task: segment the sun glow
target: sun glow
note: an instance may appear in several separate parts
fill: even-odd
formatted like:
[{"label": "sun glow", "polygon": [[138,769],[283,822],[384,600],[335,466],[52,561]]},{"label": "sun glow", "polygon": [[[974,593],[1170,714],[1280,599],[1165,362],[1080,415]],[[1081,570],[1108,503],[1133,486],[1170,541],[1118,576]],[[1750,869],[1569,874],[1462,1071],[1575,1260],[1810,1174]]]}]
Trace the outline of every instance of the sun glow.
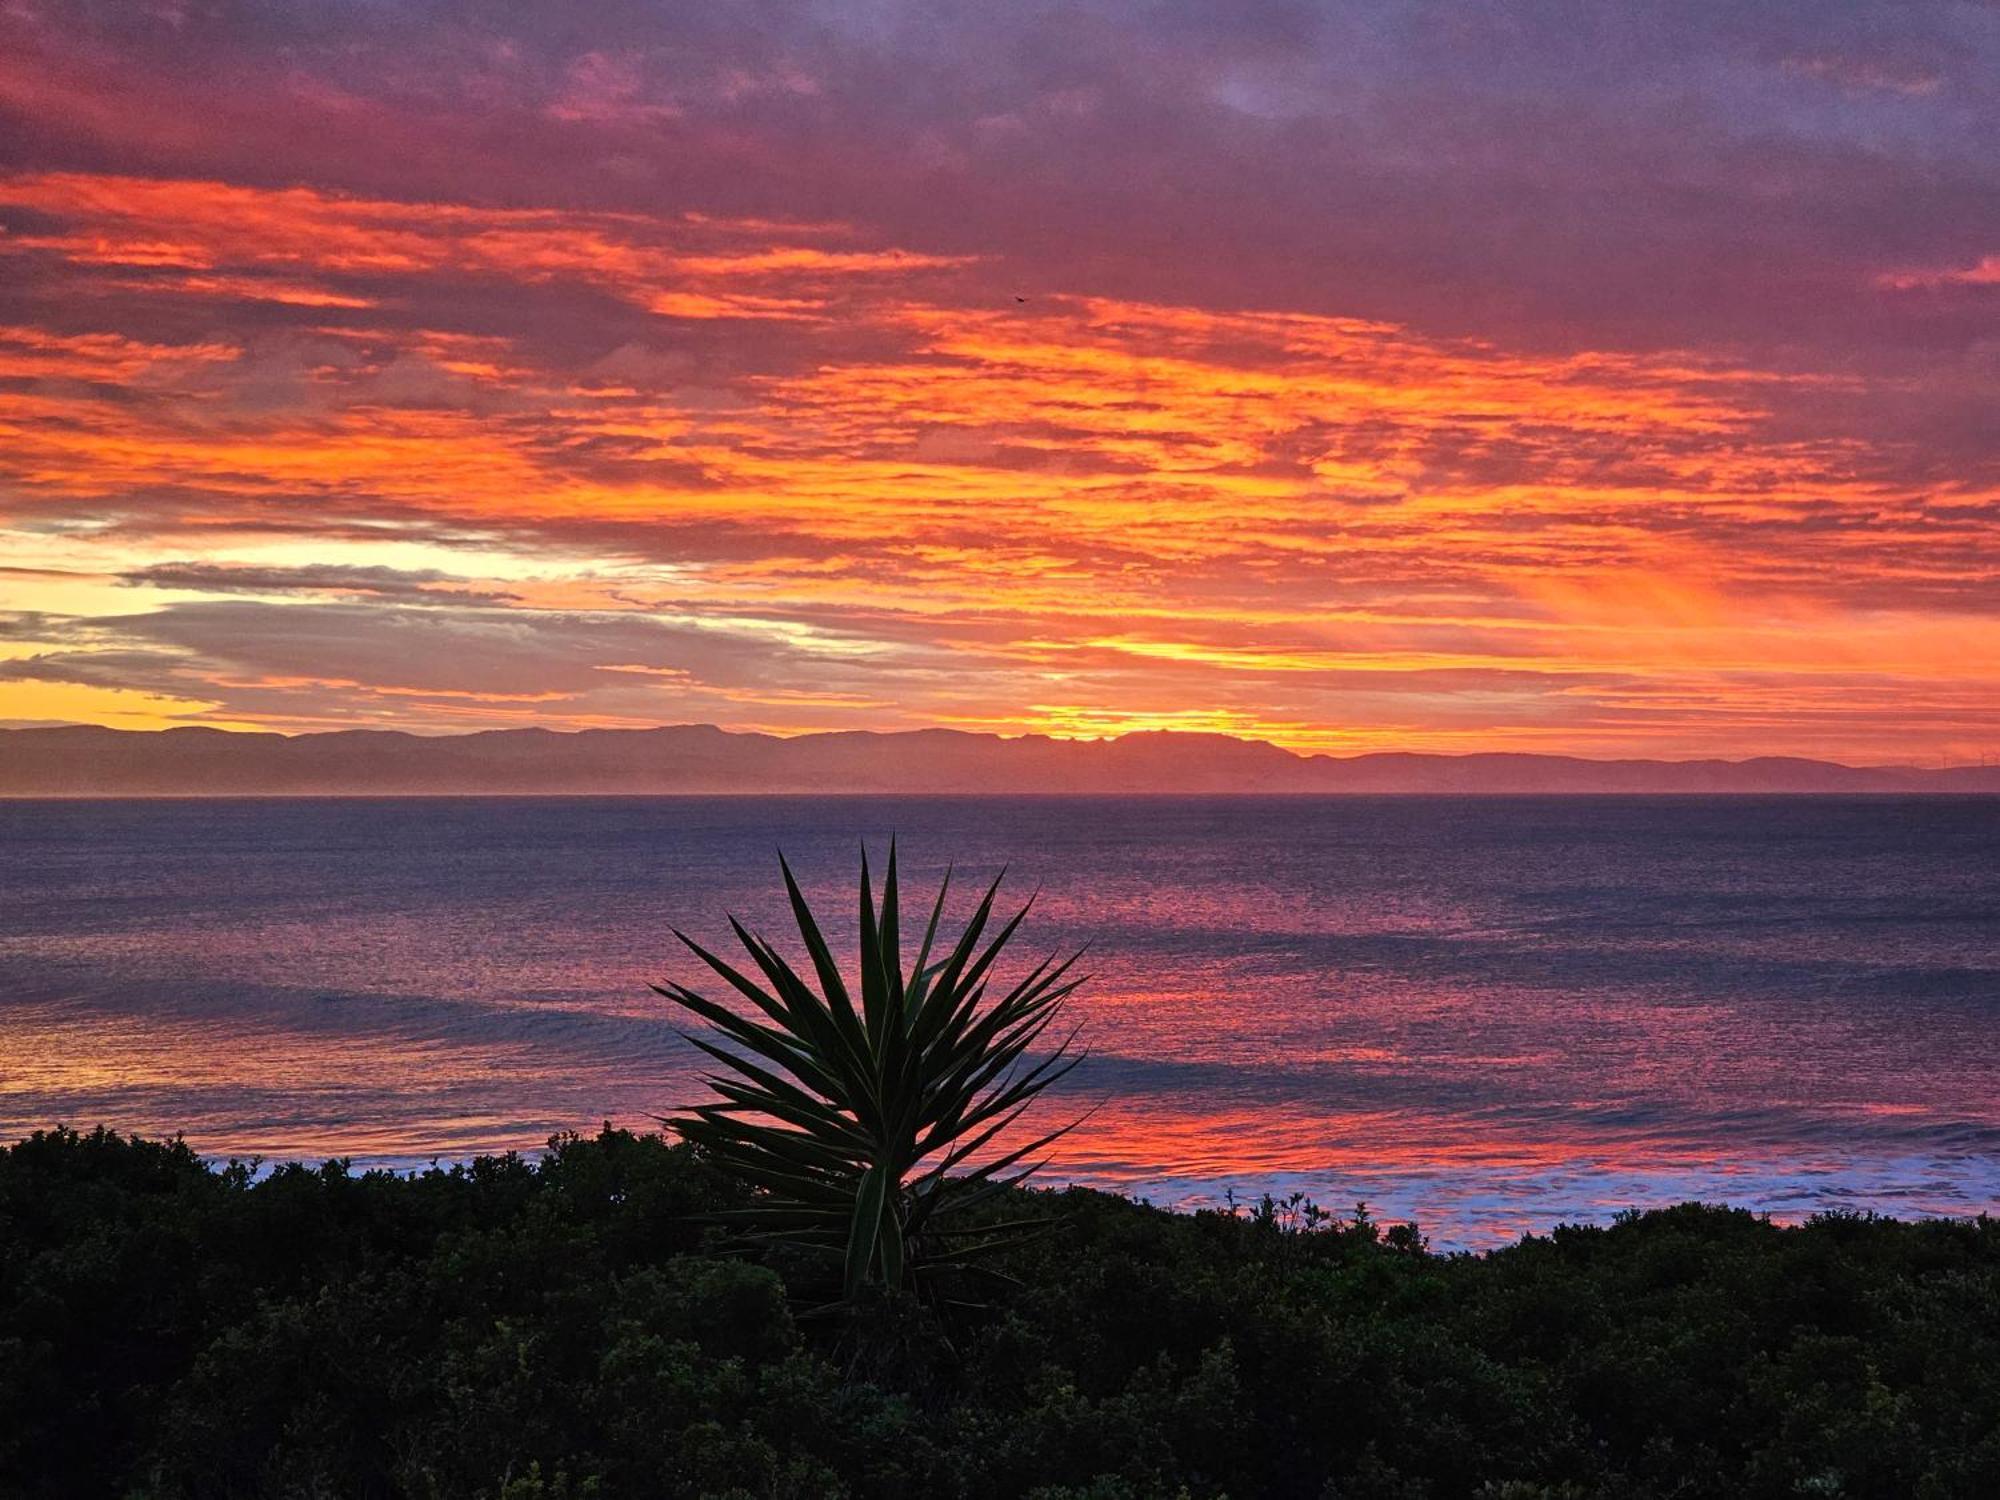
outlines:
[{"label": "sun glow", "polygon": [[[2000,633],[1985,626],[1995,485],[1976,462],[1944,476],[1860,413],[1917,392],[1910,378],[1760,359],[1717,339],[1678,347],[1471,334],[1254,298],[1117,295],[1076,265],[1020,294],[994,290],[1014,251],[895,235],[860,216],[723,211],[625,200],[585,209],[310,182],[265,186],[235,174],[17,170],[0,178],[0,261],[21,293],[0,339],[0,603],[11,614],[0,718],[321,726],[346,720],[435,729],[529,721],[567,727],[698,720],[778,730],[953,725],[1083,737],[1164,728],[1255,736],[1296,748],[1554,748],[1589,754],[1804,753],[1863,759],[1978,753],[2000,737]],[[580,129],[626,116],[566,98],[561,117]]]}]

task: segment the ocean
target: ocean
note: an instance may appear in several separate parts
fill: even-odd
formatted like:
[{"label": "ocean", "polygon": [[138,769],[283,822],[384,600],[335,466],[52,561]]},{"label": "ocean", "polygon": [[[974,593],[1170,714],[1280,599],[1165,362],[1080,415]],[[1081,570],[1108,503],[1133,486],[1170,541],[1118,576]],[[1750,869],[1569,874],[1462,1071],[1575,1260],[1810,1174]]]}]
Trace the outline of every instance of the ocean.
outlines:
[{"label": "ocean", "polygon": [[696,1057],[648,980],[703,981],[670,929],[723,945],[728,912],[775,936],[789,931],[776,871],[781,847],[834,927],[851,934],[859,850],[898,840],[905,892],[925,902],[953,863],[960,911],[1003,864],[1016,898],[1040,891],[1013,972],[1048,949],[1091,944],[1075,1012],[1092,1055],[1042,1111],[1051,1124],[1090,1109],[1045,1175],[1184,1207],[1302,1192],[1327,1207],[1417,1222],[1437,1247],[1473,1247],[1684,1198],[1731,1202],[1790,1219],[1830,1209],[1961,1215],[2000,1207],[2000,798],[1003,798],[747,797],[0,802],[0,1135],[61,1123],[176,1135],[210,1155],[411,1166],[541,1142],[607,1120],[637,1128],[700,1096]]}]

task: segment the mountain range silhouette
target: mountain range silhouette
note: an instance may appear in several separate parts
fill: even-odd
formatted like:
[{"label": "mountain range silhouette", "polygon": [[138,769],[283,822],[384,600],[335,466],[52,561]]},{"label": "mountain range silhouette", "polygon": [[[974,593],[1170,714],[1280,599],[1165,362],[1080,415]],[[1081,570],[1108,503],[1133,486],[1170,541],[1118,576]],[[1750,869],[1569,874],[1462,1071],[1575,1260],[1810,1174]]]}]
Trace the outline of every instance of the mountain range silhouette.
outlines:
[{"label": "mountain range silhouette", "polygon": [[1360,793],[1494,794],[2000,792],[2000,767],[1855,766],[1790,756],[1726,760],[1591,759],[1529,753],[1302,755],[1262,741],[1202,733],[1151,731],[1098,740],[1015,737],[941,729],[890,732],[842,731],[785,737],[725,731],[709,724],[566,732],[529,728],[437,736],[364,729],[289,736],[188,726],[149,732],[69,725],[0,730],[0,796],[741,794]]}]

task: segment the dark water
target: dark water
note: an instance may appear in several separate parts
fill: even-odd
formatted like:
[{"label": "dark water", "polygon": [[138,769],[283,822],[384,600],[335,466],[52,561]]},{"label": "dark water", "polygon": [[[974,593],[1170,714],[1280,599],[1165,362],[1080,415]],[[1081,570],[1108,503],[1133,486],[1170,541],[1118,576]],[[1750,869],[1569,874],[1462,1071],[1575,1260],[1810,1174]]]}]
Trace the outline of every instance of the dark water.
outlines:
[{"label": "dark water", "polygon": [[1093,940],[1093,980],[1077,1003],[1094,1050],[1069,1097],[1102,1105],[1051,1174],[1184,1204],[1272,1188],[1422,1221],[1437,1243],[1473,1245],[1634,1205],[1702,1196],[1794,1215],[1832,1206],[1962,1214],[2000,1204],[2000,799],[677,799],[0,803],[0,1133],[61,1121],[185,1135],[209,1153],[410,1162],[520,1145],[607,1118],[634,1125],[694,1096],[693,1061],[644,981],[693,975],[668,927],[722,942],[728,910],[779,931],[774,852],[779,845],[845,929],[858,842],[900,836],[906,887],[929,895],[948,858],[975,879],[1011,862],[1010,888],[1043,890],[1024,950]]}]

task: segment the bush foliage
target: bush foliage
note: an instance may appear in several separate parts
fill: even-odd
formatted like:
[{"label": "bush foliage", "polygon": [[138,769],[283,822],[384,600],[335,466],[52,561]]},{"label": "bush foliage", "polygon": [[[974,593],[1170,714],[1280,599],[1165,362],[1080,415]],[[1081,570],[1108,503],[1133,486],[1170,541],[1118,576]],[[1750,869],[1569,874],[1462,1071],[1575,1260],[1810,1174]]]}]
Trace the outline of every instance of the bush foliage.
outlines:
[{"label": "bush foliage", "polygon": [[1630,1216],[1609,1229],[1563,1229],[1481,1257],[1431,1255],[1413,1234],[1283,1212],[1176,1215],[1084,1190],[1032,1195],[1060,1231],[1007,1253],[1021,1288],[949,1329],[915,1302],[886,1293],[835,1334],[795,1323],[783,1266],[715,1254],[705,1216],[743,1203],[746,1191],[685,1146],[608,1129],[595,1139],[560,1138],[540,1161],[508,1156],[407,1176],[289,1165],[267,1175],[205,1166],[186,1146],[56,1130],[0,1153],[0,1494],[31,1496],[795,1497],[944,1496],[1111,1500],[1177,1495],[1362,1500],[1745,1496],[1982,1497],[2000,1494],[2000,1225],[1834,1217],[1782,1229],[1743,1212],[1693,1206]]}]

